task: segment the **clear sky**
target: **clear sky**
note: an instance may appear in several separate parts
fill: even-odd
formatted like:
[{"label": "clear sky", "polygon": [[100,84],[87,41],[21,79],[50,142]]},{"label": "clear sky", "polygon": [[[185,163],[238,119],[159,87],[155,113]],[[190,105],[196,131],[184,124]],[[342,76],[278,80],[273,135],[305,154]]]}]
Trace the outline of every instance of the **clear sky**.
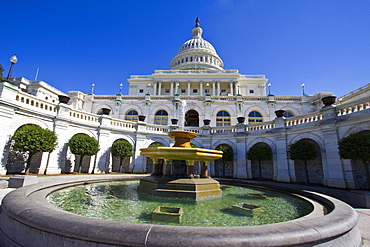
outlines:
[{"label": "clear sky", "polygon": [[199,17],[204,39],[213,44],[223,61],[226,69],[238,69],[241,73],[250,75],[265,74],[271,84],[271,93],[278,95],[302,95],[301,83],[305,83],[305,92],[310,95],[319,92],[333,92],[339,97],[370,82],[370,0],[144,0],[14,0],[8,1],[2,0],[0,4],[1,12],[0,64],[4,66],[6,76],[10,65],[9,58],[15,53],[20,61],[14,66],[13,75],[33,80],[39,67],[38,78],[65,92],[74,91],[91,92],[91,84],[96,83],[94,94],[119,94],[119,84],[124,83],[123,93],[127,92],[129,75],[151,74],[157,69],[169,69],[169,65],[183,43],[192,37],[191,31],[195,24],[195,18]]}]

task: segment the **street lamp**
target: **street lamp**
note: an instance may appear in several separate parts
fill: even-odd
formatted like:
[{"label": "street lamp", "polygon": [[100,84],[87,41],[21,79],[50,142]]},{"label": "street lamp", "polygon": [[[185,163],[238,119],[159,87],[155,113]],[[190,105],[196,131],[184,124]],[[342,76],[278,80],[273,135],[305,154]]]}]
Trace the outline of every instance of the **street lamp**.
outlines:
[{"label": "street lamp", "polygon": [[123,85],[124,84],[120,83],[120,89],[119,93],[121,96],[122,93],[122,89]]},{"label": "street lamp", "polygon": [[301,85],[303,93],[303,95],[305,95],[305,91],[304,90],[305,84],[303,82]]},{"label": "street lamp", "polygon": [[13,67],[16,62],[17,64],[18,58],[17,60],[16,54],[11,57],[10,58],[11,65],[7,76],[7,80],[9,80],[11,76]]},{"label": "street lamp", "polygon": [[92,94],[94,94],[94,90],[95,84],[94,83],[90,86],[92,86],[91,93]]},{"label": "street lamp", "polygon": [[269,91],[268,95],[272,95],[271,94],[270,90],[271,84],[270,82],[268,85],[268,93]]}]

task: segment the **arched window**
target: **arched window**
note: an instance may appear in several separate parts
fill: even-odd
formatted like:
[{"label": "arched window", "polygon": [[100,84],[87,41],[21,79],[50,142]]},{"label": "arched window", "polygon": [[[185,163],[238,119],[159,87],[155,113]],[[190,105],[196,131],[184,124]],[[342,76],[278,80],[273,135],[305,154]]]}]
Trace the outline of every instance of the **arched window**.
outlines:
[{"label": "arched window", "polygon": [[295,114],[290,111],[285,111],[284,114],[285,119],[286,118],[293,117],[294,115]]},{"label": "arched window", "polygon": [[259,112],[255,111],[253,111],[249,113],[248,116],[248,122],[251,123],[259,122],[263,122],[263,120],[262,116]]},{"label": "arched window", "polygon": [[160,110],[156,112],[155,117],[154,124],[161,125],[167,125],[168,123],[168,113],[164,110]]},{"label": "arched window", "polygon": [[231,121],[230,114],[226,111],[222,111],[224,110],[220,111],[219,111],[216,116],[216,126],[229,126],[231,125]]},{"label": "arched window", "polygon": [[190,111],[186,112],[185,117],[185,126],[199,127],[199,115],[197,111],[193,110],[188,110]]},{"label": "arched window", "polygon": [[126,112],[125,116],[125,120],[136,121],[138,121],[138,112],[135,110],[130,110]]}]

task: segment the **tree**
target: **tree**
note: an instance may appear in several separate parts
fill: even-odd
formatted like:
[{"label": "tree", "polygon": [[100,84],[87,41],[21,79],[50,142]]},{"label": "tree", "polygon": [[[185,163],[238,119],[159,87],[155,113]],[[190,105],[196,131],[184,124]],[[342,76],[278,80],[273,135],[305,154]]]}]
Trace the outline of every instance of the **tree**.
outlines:
[{"label": "tree", "polygon": [[3,79],[2,75],[4,75],[2,73],[4,70],[1,64],[0,65],[0,81],[4,80]]},{"label": "tree", "polygon": [[12,139],[13,143],[12,144],[13,151],[28,152],[28,156],[26,165],[25,169],[25,173],[28,173],[31,163],[32,158],[36,153],[41,152],[52,152],[56,148],[57,144],[57,137],[54,131],[48,130],[49,129],[44,129],[39,126],[35,125],[25,125],[20,129],[16,131]]},{"label": "tree", "polygon": [[149,148],[154,147],[165,147],[162,143],[158,142],[154,142],[152,143],[148,146]]},{"label": "tree", "polygon": [[233,161],[234,157],[234,153],[232,147],[226,144],[222,144],[218,146],[217,146],[216,150],[222,151],[223,152],[221,160],[223,164],[223,175],[225,175],[225,169],[227,160],[228,161]]},{"label": "tree", "polygon": [[338,143],[339,154],[341,158],[345,159],[360,160],[364,163],[365,171],[369,188],[370,188],[370,173],[369,169],[370,163],[370,134],[368,133],[365,134],[358,133],[354,134],[351,134],[348,136],[341,139]]},{"label": "tree", "polygon": [[122,164],[125,157],[131,157],[133,154],[133,148],[131,144],[128,141],[124,140],[116,140],[112,145],[112,153],[115,157],[116,156],[120,157],[120,163],[119,172],[122,172]]},{"label": "tree", "polygon": [[259,170],[260,178],[262,178],[262,174],[261,161],[271,160],[272,158],[272,153],[271,149],[268,145],[256,144],[249,149],[246,154],[247,155],[247,159],[252,160],[258,161],[259,166]]},{"label": "tree", "polygon": [[312,160],[314,160],[318,155],[318,151],[313,143],[307,140],[304,140],[304,139],[289,145],[288,155],[291,160],[302,160],[304,164],[305,174],[307,183],[309,183],[309,177],[308,172],[307,161]]},{"label": "tree", "polygon": [[89,156],[96,155],[99,150],[99,144],[97,140],[96,139],[85,134],[76,134],[70,139],[69,144],[70,149],[72,153],[76,155],[80,155],[80,160],[78,166],[78,171],[80,174],[81,170],[83,158],[86,156]]}]

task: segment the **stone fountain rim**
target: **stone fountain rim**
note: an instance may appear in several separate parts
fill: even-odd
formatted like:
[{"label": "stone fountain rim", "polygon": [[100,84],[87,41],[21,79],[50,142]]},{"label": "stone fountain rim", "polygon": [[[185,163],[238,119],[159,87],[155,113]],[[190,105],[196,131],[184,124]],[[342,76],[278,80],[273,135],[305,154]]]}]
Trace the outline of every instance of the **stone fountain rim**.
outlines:
[{"label": "stone fountain rim", "polygon": [[[360,245],[361,238],[357,228],[358,217],[355,211],[348,205],[334,198],[314,192],[297,190],[280,186],[279,188],[289,192],[299,194],[319,202],[329,209],[330,213],[317,219],[296,220],[267,225],[236,227],[200,227],[156,225],[119,222],[90,218],[69,213],[58,209],[46,202],[46,196],[61,186],[86,183],[125,180],[137,180],[146,176],[128,175],[90,175],[85,176],[56,176],[49,180],[40,178],[40,183],[23,187],[10,193],[3,199],[2,206],[3,211],[0,217],[0,244],[9,244],[6,246],[16,246],[15,242],[19,244],[30,243],[45,244],[52,239],[54,243],[62,244],[69,243],[98,243],[102,246],[120,245],[151,246],[172,246],[175,241],[178,246],[213,246],[232,245],[271,246],[304,245],[311,243],[326,243],[329,239],[328,246],[345,241]],[[268,184],[259,183],[257,185],[270,188]],[[16,226],[17,233],[11,232]],[[254,184],[248,180],[247,184]]]}]

